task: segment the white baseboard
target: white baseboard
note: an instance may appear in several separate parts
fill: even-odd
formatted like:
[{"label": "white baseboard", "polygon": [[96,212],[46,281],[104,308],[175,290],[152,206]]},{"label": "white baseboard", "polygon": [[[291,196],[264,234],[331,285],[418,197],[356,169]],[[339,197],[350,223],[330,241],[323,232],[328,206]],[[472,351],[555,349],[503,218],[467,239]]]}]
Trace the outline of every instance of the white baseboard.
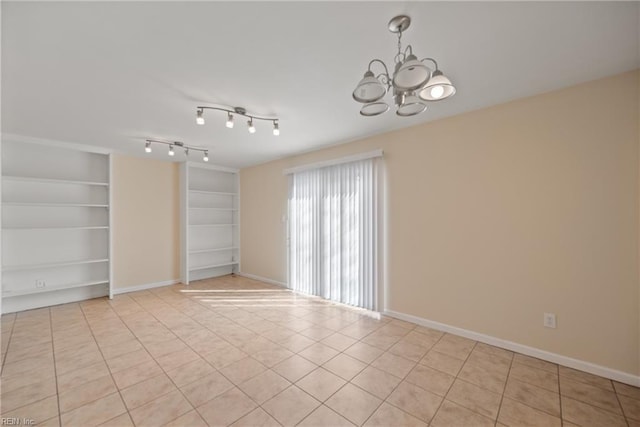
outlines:
[{"label": "white baseboard", "polygon": [[278,286],[285,287],[283,288],[288,288],[287,284],[285,283],[255,275],[247,273],[242,272],[238,272],[237,275],[251,279],[260,281]]},{"label": "white baseboard", "polygon": [[178,278],[174,280],[164,281],[128,287],[118,288],[113,288],[113,295],[115,295],[146,290],[161,287],[173,285],[181,282]]},{"label": "white baseboard", "polygon": [[438,330],[467,338],[516,352],[526,355],[607,378],[623,383],[638,387],[640,384],[640,376],[631,374],[610,368],[543,350],[506,340],[430,320],[415,316],[389,310],[385,310],[384,314],[395,318]]}]

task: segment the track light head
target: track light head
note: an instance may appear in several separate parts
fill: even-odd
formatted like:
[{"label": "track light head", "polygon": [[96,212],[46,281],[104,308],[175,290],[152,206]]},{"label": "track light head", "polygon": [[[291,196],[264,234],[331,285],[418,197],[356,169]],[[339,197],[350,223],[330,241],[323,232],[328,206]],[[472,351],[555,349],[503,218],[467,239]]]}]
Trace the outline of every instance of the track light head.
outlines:
[{"label": "track light head", "polygon": [[145,151],[146,153],[150,153],[152,152],[151,143],[152,142],[148,141],[145,144]]},{"label": "track light head", "polygon": [[234,126],[234,118],[232,114],[230,113],[228,113],[228,118],[226,122],[226,127],[229,128],[233,128]]},{"label": "track light head", "polygon": [[199,125],[204,125],[205,123],[205,121],[203,117],[203,109],[199,109],[197,110],[197,114],[196,123]]},{"label": "track light head", "polygon": [[274,121],[273,124],[273,135],[275,136],[279,136],[280,132],[279,127],[279,123],[276,121]]},{"label": "track light head", "polygon": [[174,156],[175,154],[174,147],[171,143],[171,145],[169,145],[169,150],[168,155],[170,156]]},{"label": "track light head", "polygon": [[208,162],[209,161],[208,152],[209,151],[204,151],[203,160],[204,162]]},{"label": "track light head", "polygon": [[248,132],[252,134],[256,132],[256,129],[254,125],[253,124],[253,119],[251,119],[247,122],[248,126]]}]

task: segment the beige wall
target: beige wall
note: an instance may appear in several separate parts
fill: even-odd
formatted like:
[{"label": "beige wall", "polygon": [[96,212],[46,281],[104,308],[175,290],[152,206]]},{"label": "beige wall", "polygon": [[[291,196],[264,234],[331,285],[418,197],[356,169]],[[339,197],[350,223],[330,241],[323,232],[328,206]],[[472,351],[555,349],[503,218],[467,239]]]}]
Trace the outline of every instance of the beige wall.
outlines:
[{"label": "beige wall", "polygon": [[179,257],[179,181],[178,164],[174,163],[117,155],[113,155],[112,194],[113,200],[112,225],[113,241],[112,245],[113,261],[113,285],[116,289],[168,281],[178,279],[180,270]]},{"label": "beige wall", "polygon": [[[388,282],[387,308],[634,374],[640,373],[639,362],[640,319],[639,314],[639,146],[638,73],[628,73],[493,107],[242,170],[241,175],[242,272],[286,282],[286,252],[285,229],[280,217],[286,214],[287,180],[282,174],[284,168],[380,148],[384,149],[388,186]],[[543,312],[557,313],[558,329],[542,327]]]}]

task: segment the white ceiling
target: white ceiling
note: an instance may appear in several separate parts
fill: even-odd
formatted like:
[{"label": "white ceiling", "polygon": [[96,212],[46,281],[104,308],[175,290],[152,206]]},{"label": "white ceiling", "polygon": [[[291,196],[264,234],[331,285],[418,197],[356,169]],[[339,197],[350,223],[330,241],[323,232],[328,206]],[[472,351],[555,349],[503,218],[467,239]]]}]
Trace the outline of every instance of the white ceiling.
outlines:
[{"label": "white ceiling", "polygon": [[[210,148],[211,163],[235,167],[242,167],[468,111],[610,75],[640,67],[638,2],[538,2],[532,3],[440,2],[68,2],[2,2],[2,132],[41,138],[102,146],[133,154],[142,153],[144,138],[177,140]],[[434,57],[459,90],[453,99],[430,105],[428,111],[414,118],[399,118],[391,111],[382,117],[366,118],[359,115],[360,106],[350,96],[371,58],[378,57],[391,64],[395,53],[397,37],[386,30],[388,19],[398,14],[409,14],[413,23],[402,39],[411,44],[419,57]],[[253,113],[280,116],[281,136],[273,137],[269,122],[256,122],[257,134],[250,135],[244,125],[227,130],[223,112],[205,112],[206,126],[195,125],[196,105],[240,105]],[[166,147],[158,148],[151,156],[167,160]]]}]

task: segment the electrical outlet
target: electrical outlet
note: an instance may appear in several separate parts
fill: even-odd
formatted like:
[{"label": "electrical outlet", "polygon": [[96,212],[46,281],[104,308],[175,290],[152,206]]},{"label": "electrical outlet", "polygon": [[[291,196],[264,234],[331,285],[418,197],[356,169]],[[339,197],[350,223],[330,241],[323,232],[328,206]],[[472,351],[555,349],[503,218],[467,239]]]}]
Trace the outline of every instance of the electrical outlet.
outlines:
[{"label": "electrical outlet", "polygon": [[556,315],[553,313],[544,313],[543,319],[543,323],[544,327],[551,328],[556,328]]},{"label": "electrical outlet", "polygon": [[45,288],[46,285],[45,280],[41,279],[36,279],[35,284],[37,289],[38,288]]}]

